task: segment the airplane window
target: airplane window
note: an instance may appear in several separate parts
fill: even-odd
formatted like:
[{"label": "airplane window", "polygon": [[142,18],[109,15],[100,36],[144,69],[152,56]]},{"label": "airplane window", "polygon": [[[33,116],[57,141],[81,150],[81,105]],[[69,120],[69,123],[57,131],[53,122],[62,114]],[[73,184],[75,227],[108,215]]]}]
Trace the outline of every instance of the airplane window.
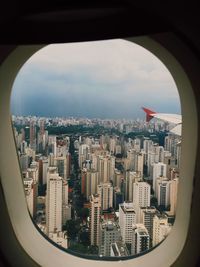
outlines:
[{"label": "airplane window", "polygon": [[34,222],[44,235],[67,251],[97,257],[126,257],[148,252],[160,243],[169,235],[175,221],[181,157],[181,135],[182,121],[179,95],[173,78],[161,61],[148,51],[140,46],[126,40],[115,40],[49,45],[40,50],[29,59],[20,70],[14,82],[11,98],[11,111],[16,147],[20,164],[28,210]]}]

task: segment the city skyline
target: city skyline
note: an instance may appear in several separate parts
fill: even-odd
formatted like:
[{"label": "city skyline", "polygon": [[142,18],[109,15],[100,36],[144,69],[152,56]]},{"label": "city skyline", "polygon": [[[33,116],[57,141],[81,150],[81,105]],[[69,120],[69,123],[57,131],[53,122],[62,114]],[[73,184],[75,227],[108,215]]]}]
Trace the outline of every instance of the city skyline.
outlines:
[{"label": "city skyline", "polygon": [[11,99],[11,112],[15,115],[26,115],[52,117],[82,117],[108,119],[128,119],[145,118],[140,106],[147,106],[160,112],[169,113],[180,113],[180,102],[178,93],[172,77],[166,68],[155,56],[145,49],[135,44],[125,40],[107,40],[109,41],[89,42],[68,44],[50,45],[40,50],[27,61],[20,71],[14,83]]},{"label": "city skyline", "polygon": [[58,245],[85,256],[90,255],[97,257],[116,257],[133,255],[145,252],[158,244],[169,235],[175,219],[177,202],[181,153],[181,136],[166,131],[166,124],[160,124],[154,120],[149,123],[141,120],[135,121],[109,120],[69,119],[55,118],[55,119],[12,116],[13,127],[28,209],[36,224],[45,235]]}]

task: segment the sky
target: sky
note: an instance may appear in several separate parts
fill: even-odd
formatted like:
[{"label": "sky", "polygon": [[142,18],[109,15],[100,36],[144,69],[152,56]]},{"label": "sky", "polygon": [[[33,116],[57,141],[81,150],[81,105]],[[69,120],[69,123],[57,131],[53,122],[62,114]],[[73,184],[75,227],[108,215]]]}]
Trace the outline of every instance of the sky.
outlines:
[{"label": "sky", "polygon": [[50,117],[81,117],[109,119],[129,119],[144,118],[144,114],[140,107],[144,106],[161,113],[175,113],[180,114],[180,101],[177,89],[174,81],[170,73],[160,60],[147,50],[142,47],[127,40],[116,39],[112,40],[77,43],[59,44],[48,45],[37,52],[26,62],[19,72],[14,83],[11,98],[11,113],[15,115],[22,115],[26,116],[30,115]]}]

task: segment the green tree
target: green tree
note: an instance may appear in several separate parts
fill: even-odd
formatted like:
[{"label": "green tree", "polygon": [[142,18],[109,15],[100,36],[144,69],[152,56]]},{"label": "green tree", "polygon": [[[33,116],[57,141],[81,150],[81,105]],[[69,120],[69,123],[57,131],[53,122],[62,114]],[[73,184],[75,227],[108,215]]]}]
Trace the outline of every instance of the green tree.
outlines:
[{"label": "green tree", "polygon": [[86,219],[89,215],[89,209],[87,208],[79,208],[81,209],[77,209],[77,212],[78,216],[84,219]]},{"label": "green tree", "polygon": [[72,219],[65,222],[67,223],[63,226],[63,230],[67,231],[67,234],[70,239],[74,239],[77,235],[80,230],[81,226],[80,225],[81,221],[80,220],[76,220]]},{"label": "green tree", "polygon": [[79,238],[82,245],[83,244],[85,246],[89,246],[90,245],[89,232],[83,231],[85,232],[80,232]]}]

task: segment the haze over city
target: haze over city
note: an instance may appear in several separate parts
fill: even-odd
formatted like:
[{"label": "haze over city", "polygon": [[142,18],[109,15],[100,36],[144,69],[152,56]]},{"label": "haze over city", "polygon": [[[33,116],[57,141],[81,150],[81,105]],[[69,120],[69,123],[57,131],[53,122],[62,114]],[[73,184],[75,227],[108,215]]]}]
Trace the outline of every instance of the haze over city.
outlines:
[{"label": "haze over city", "polygon": [[51,117],[62,116],[69,116],[94,118],[129,119],[144,118],[144,114],[141,109],[141,106],[146,106],[159,112],[170,113],[180,113],[180,102],[178,92],[174,81],[171,75],[162,62],[147,50],[131,42],[117,39],[118,40],[65,44],[56,44],[45,47],[32,56],[24,65],[15,80],[11,99],[11,112],[15,115],[31,115]]}]

